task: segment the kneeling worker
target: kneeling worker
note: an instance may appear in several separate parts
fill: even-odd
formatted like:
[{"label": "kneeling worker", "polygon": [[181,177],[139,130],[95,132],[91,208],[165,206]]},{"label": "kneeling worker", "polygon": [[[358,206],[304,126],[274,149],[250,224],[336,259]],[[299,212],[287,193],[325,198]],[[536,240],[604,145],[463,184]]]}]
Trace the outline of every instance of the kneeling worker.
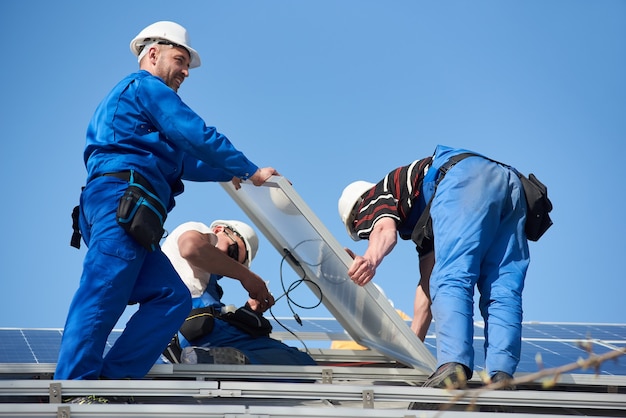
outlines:
[{"label": "kneeling worker", "polygon": [[[176,352],[176,339],[182,352],[182,363],[261,364],[286,365],[316,365],[315,361],[306,353],[270,337],[271,324],[261,315],[274,304],[274,299],[262,278],[250,270],[249,266],[258,249],[258,236],[248,224],[234,220],[216,220],[209,226],[199,222],[183,223],[171,232],[163,244],[162,249],[190,291],[192,296],[193,310],[164,354],[173,362],[181,361],[181,354]],[[250,296],[245,306],[233,313],[224,313],[223,291],[218,282],[224,276],[239,280]]]}]

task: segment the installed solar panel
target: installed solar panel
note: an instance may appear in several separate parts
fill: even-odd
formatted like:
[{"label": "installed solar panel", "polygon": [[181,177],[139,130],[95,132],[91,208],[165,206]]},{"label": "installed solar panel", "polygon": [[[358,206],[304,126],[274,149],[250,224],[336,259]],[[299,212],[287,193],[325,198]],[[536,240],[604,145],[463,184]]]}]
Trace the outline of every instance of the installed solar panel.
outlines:
[{"label": "installed solar panel", "polygon": [[563,324],[547,323],[526,323],[523,329],[523,338],[548,338],[571,339],[588,339],[609,341],[616,340],[623,340],[626,333],[626,325],[610,324],[569,324],[565,327]]},{"label": "installed solar panel", "polygon": [[24,330],[23,334],[30,350],[38,363],[55,363],[57,360],[57,353],[49,350],[48,347],[57,347],[60,345],[62,334],[58,332],[51,333],[44,330]]},{"label": "installed solar panel", "polygon": [[[62,334],[62,330],[58,329],[0,329],[0,363],[56,363],[61,342]],[[110,335],[106,345],[104,353],[106,354],[122,332],[118,330],[114,330]]]},{"label": "installed solar panel", "polygon": [[27,342],[27,340],[23,335],[23,330],[3,330],[0,340],[0,362],[5,363],[17,363],[24,362],[26,363],[37,362]]},{"label": "installed solar panel", "polygon": [[[542,368],[553,368],[576,362],[579,359],[587,358],[590,354],[601,355],[622,347],[626,347],[626,325],[620,324],[589,324],[567,323],[532,323],[523,323],[523,336],[521,356],[517,371],[527,373],[537,372]],[[484,370],[484,343],[483,330],[479,321],[474,328],[475,370]],[[603,375],[626,375],[626,358],[622,357],[615,360],[604,362],[597,372]],[[436,340],[432,324],[424,344],[436,355]],[[585,374],[596,374],[596,369],[577,369],[572,373]]]},{"label": "installed solar panel", "polygon": [[[588,352],[581,346],[582,342],[589,343],[593,354],[602,354],[621,347],[626,347],[626,325],[559,323],[523,323],[523,331],[522,353],[518,372],[531,373],[538,371],[540,367],[536,361],[539,353],[544,368],[553,368],[576,362],[580,358],[587,358]],[[0,329],[0,363],[56,363],[62,330],[56,329]],[[319,334],[319,339],[330,339],[334,336],[340,336],[345,333],[339,322],[331,318],[304,319],[301,326],[292,318],[278,318],[281,324],[301,336]],[[478,372],[484,368],[484,340],[480,323],[476,323],[474,345],[476,364],[475,368]],[[598,374],[626,376],[626,356],[613,361],[603,362]],[[434,356],[436,353],[436,339],[431,329],[425,341],[425,346]],[[613,342],[597,339],[587,340],[586,333],[587,329],[598,330],[598,334],[611,338]],[[116,329],[110,336],[105,351],[109,349],[122,332]],[[593,374],[597,371],[590,369],[577,369],[571,373],[584,374]],[[275,332],[282,332],[282,327],[275,321],[270,318]]]}]

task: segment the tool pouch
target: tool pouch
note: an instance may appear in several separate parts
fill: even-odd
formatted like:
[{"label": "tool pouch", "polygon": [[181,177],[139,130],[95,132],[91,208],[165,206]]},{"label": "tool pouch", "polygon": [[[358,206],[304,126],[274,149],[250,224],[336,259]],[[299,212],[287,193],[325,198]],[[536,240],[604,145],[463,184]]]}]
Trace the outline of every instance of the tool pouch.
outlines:
[{"label": "tool pouch", "polygon": [[553,207],[547,193],[547,187],[537,179],[535,175],[531,173],[528,177],[518,174],[522,183],[525,195],[527,206],[527,214],[526,218],[525,231],[528,239],[532,241],[536,241],[550,228],[553,223],[549,215]]},{"label": "tool pouch", "polygon": [[220,319],[229,323],[230,324],[254,337],[265,336],[269,336],[272,330],[272,325],[264,316],[251,309],[249,305],[246,302],[245,306],[239,308],[234,312],[227,313],[220,316]]},{"label": "tool pouch", "polygon": [[131,175],[129,186],[120,200],[116,215],[117,223],[132,236],[137,242],[149,251],[154,251],[159,247],[159,243],[165,232],[163,226],[167,216],[167,211],[165,206],[158,197],[141,184],[135,182]]},{"label": "tool pouch", "polygon": [[205,307],[203,308],[196,308],[192,310],[181,327],[180,332],[188,341],[192,341],[211,333],[214,327],[215,315],[214,317],[215,309],[212,307]]}]

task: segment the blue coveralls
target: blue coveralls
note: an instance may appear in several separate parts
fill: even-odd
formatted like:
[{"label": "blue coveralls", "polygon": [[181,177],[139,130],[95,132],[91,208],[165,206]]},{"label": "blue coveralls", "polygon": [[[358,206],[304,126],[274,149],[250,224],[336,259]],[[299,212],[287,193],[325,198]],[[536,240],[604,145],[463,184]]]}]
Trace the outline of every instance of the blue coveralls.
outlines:
[{"label": "blue coveralls", "polygon": [[[139,71],[124,78],[99,105],[88,128],[84,158],[88,173],[86,186],[80,198],[80,229],[89,248],[85,257],[80,285],[70,304],[54,379],[142,378],[148,372],[189,313],[191,305],[189,292],[161,250],[149,252],[139,245],[117,224],[115,215],[118,203],[127,186],[126,182],[117,178],[101,175],[134,169],[146,178],[170,211],[174,205],[174,196],[182,192],[181,179],[196,181],[226,181],[235,176],[245,179],[255,173],[258,167],[250,161],[213,127],[207,127],[202,119],[181,101],[180,97],[160,79],[145,71]],[[128,304],[139,303],[139,309],[130,319],[121,335],[103,358],[108,336]]]},{"label": "blue coveralls", "polygon": [[[290,365],[313,365],[317,364],[310,356],[294,347],[290,347],[278,340],[266,336],[254,337],[222,320],[216,318],[212,332],[191,342],[187,341],[182,334],[178,333],[181,349],[190,346],[215,347],[233,347],[243,352],[248,358],[251,364]],[[206,289],[202,296],[192,299],[193,308],[197,308],[210,306],[219,309],[224,305],[220,300],[220,293],[217,289],[219,280],[222,276],[212,274]]]},{"label": "blue coveralls", "polygon": [[[529,250],[524,228],[526,216],[526,204],[521,182],[513,170],[480,157],[469,157],[459,162],[449,170],[438,186],[431,207],[436,262],[430,278],[433,317],[436,329],[438,366],[450,362],[458,362],[468,367],[470,374],[474,367],[473,332],[473,297],[475,284],[480,292],[479,308],[485,323],[486,370],[490,375],[499,370],[513,375],[519,362],[521,346],[522,297],[525,276],[529,262]],[[468,151],[437,146],[431,167],[424,178],[423,193],[426,202],[431,198],[439,169],[451,156]]]}]

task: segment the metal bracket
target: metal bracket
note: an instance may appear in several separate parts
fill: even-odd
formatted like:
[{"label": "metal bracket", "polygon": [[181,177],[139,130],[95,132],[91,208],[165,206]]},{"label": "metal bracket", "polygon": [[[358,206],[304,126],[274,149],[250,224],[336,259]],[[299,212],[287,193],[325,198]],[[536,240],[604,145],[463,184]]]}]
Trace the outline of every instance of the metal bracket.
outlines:
[{"label": "metal bracket", "polygon": [[49,403],[62,403],[62,387],[61,383],[51,383],[49,387]]},{"label": "metal bracket", "polygon": [[333,373],[332,369],[323,369],[322,372],[322,383],[325,384],[332,384],[333,378]]},{"label": "metal bracket", "polygon": [[229,389],[220,389],[216,391],[211,391],[211,397],[234,398],[238,398],[242,397],[242,392],[241,390]]},{"label": "metal bracket", "polygon": [[70,418],[71,416],[70,407],[68,406],[60,406],[57,411],[57,418]]},{"label": "metal bracket", "polygon": [[363,404],[363,408],[366,409],[373,409],[374,407],[374,394],[373,390],[364,390],[362,393]]}]

